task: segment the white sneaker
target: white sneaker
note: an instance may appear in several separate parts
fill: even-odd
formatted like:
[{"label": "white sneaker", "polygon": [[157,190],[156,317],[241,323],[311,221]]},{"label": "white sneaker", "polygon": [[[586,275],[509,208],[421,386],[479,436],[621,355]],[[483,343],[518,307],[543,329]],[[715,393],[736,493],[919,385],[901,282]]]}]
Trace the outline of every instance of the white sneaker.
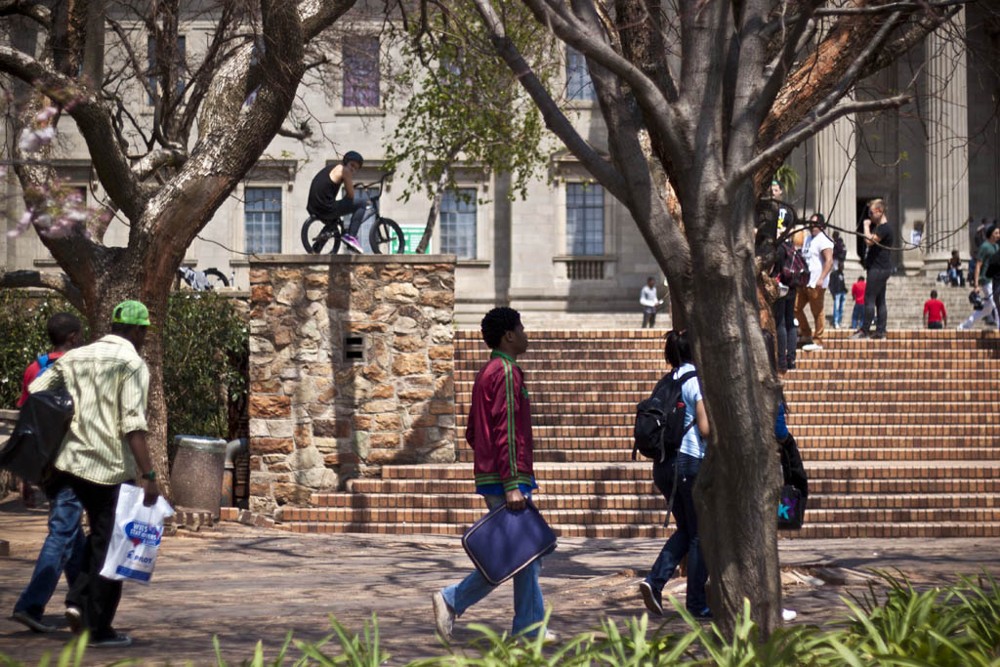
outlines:
[{"label": "white sneaker", "polygon": [[808,351],[816,351],[824,349],[822,346],[816,343],[810,343],[803,346],[801,350]]},{"label": "white sneaker", "polygon": [[440,591],[433,593],[432,600],[436,627],[439,634],[446,640],[450,639],[452,634],[455,615],[448,605],[441,592]]},{"label": "white sneaker", "polygon": [[546,630],[543,639],[543,643],[548,644],[558,642],[558,635],[550,630]]},{"label": "white sneaker", "polygon": [[797,613],[793,610],[784,608],[782,610],[782,617],[783,621],[788,622],[792,621],[797,617]]}]

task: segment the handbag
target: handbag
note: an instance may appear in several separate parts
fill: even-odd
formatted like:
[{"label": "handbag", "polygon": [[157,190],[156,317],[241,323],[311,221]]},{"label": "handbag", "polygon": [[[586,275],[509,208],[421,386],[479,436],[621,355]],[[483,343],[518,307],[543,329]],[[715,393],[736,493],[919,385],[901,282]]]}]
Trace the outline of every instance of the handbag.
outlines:
[{"label": "handbag", "polygon": [[497,585],[507,580],[539,558],[556,550],[557,537],[534,505],[529,500],[523,510],[511,511],[504,504],[498,505],[472,525],[462,538],[463,547],[477,569],[491,585]]},{"label": "handbag", "polygon": [[151,507],[144,506],[145,491],[140,487],[124,483],[120,488],[115,514],[113,530],[104,564],[100,572],[101,577],[116,580],[129,580],[149,584],[153,572],[164,528],[164,520],[174,514],[174,510],[161,495]]},{"label": "handbag", "polygon": [[31,393],[21,409],[14,429],[5,446],[0,451],[0,467],[8,470],[27,481],[36,484],[41,483],[49,474],[51,467],[60,451],[74,414],[73,399],[65,387]]},{"label": "handbag", "polygon": [[795,486],[786,483],[781,490],[777,512],[777,525],[779,529],[792,530],[801,529],[804,522],[804,517],[806,506],[806,500],[799,489]]}]

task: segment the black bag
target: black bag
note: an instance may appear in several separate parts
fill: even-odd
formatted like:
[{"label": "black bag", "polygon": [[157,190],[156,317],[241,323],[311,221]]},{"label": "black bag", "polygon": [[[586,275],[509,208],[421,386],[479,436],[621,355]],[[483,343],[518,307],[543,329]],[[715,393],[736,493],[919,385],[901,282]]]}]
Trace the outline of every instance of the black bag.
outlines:
[{"label": "black bag", "polygon": [[990,256],[988,260],[985,263],[983,269],[985,277],[990,280],[993,280],[1000,276],[1000,252],[996,252]]},{"label": "black bag", "polygon": [[804,517],[806,501],[797,487],[789,484],[783,486],[780,495],[777,514],[777,528],[787,530],[800,530],[804,522]]},{"label": "black bag", "polygon": [[790,239],[782,242],[782,260],[775,276],[781,283],[790,288],[800,288],[808,285],[810,274],[808,264],[800,249],[795,248]]},{"label": "black bag", "polygon": [[659,462],[665,461],[668,453],[672,454],[678,450],[685,433],[694,425],[694,421],[685,427],[684,423],[686,407],[681,394],[683,384],[696,375],[696,371],[690,371],[675,379],[672,372],[666,375],[657,383],[650,397],[637,403],[632,460],[636,460],[636,451]]},{"label": "black bag", "polygon": [[808,496],[808,479],[797,444],[793,436],[789,434],[784,440],[780,441],[780,454],[783,478],[783,486],[781,490],[777,512],[777,524],[779,529],[800,529],[803,525]]},{"label": "black bag", "polygon": [[66,387],[31,393],[22,407],[15,427],[9,439],[0,452],[0,467],[9,470],[26,481],[37,484],[46,478],[60,450],[74,413],[73,401]]}]

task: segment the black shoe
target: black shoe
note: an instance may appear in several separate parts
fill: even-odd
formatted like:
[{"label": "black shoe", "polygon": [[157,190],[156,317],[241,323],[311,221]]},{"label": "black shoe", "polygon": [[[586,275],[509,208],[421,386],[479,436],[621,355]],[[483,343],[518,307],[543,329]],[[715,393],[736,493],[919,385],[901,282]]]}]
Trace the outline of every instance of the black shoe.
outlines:
[{"label": "black shoe", "polygon": [[702,620],[708,620],[713,618],[710,608],[706,607],[699,611],[688,610],[694,618]]},{"label": "black shoe", "polygon": [[876,332],[870,336],[871,339],[875,339],[876,340],[881,339],[885,339],[886,337],[886,333],[884,332]]},{"label": "black shoe", "polygon": [[860,329],[855,332],[849,337],[852,340],[856,340],[869,338],[869,334],[864,330]]},{"label": "black shoe", "polygon": [[15,611],[10,618],[14,621],[23,624],[34,632],[39,633],[49,633],[57,631],[56,627],[45,623],[39,618],[34,617],[26,611]]},{"label": "black shoe", "polygon": [[88,646],[96,648],[118,648],[131,646],[133,642],[132,638],[127,634],[111,631],[111,633],[102,637],[93,639],[89,642]]},{"label": "black shoe", "polygon": [[642,581],[639,585],[640,592],[647,610],[652,614],[659,616],[663,616],[662,604],[659,592],[654,590],[649,581]]}]

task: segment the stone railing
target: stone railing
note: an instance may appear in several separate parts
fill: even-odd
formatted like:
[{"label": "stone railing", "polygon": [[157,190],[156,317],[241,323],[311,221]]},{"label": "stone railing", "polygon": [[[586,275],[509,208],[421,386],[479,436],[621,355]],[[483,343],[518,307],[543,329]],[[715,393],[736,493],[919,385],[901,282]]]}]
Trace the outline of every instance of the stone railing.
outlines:
[{"label": "stone railing", "polygon": [[282,504],[308,505],[312,492],[339,490],[350,477],[376,475],[384,463],[454,462],[454,257],[417,255],[313,256],[259,256],[250,262],[250,510],[269,514]]}]

